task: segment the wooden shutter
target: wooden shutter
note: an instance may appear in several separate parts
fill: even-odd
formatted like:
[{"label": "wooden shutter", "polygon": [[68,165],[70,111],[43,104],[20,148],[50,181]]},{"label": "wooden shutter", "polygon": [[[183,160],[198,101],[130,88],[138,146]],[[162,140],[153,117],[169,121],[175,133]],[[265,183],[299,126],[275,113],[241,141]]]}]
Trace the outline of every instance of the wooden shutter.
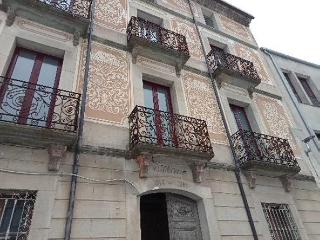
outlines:
[{"label": "wooden shutter", "polygon": [[172,194],[167,194],[166,199],[167,203],[168,221],[169,228],[170,240],[202,240],[200,225],[197,206],[196,202],[192,200],[185,197]]}]

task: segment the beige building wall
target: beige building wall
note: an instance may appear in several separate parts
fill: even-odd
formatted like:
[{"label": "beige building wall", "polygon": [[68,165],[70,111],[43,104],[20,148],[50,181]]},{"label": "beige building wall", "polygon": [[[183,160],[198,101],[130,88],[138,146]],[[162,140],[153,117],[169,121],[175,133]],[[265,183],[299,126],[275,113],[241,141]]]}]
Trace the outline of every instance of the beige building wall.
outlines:
[{"label": "beige building wall", "polygon": [[[144,1],[108,0],[97,0],[91,57],[84,130],[83,148],[80,157],[79,175],[87,179],[78,178],[71,239],[125,240],[141,240],[139,202],[142,195],[155,192],[171,192],[183,195],[196,201],[199,212],[203,240],[248,240],[253,239],[245,210],[234,173],[234,164],[222,120],[206,68],[195,26],[190,21],[191,17],[187,1],[179,0],[160,0],[153,4]],[[210,43],[222,44],[228,52],[253,62],[262,81],[250,98],[248,91],[229,84],[223,84],[220,95],[230,128],[233,134],[236,130],[228,103],[236,103],[247,108],[252,121],[253,131],[288,139],[302,170],[293,182],[293,187],[290,192],[286,192],[281,181],[277,178],[258,176],[255,189],[250,188],[244,175],[242,179],[249,204],[260,240],[272,240],[260,202],[281,203],[288,204],[303,240],[316,240],[320,238],[320,193],[313,179],[308,165],[291,131],[295,124],[287,108],[281,101],[282,95],[274,82],[273,76],[251,33],[250,29],[216,12],[212,13],[217,28],[212,29],[205,27],[201,6],[193,2],[196,20],[204,24],[199,27],[208,53]],[[129,133],[128,117],[135,105],[144,105],[142,78],[169,86],[173,100],[174,112],[184,115],[206,120],[215,155],[206,169],[201,183],[194,183],[191,170],[184,161],[150,163],[147,179],[139,178],[138,163],[128,155]],[[0,147],[0,168],[31,173],[40,173],[44,175],[33,175],[6,173],[0,172],[0,189],[34,190],[38,192],[29,238],[33,240],[54,239],[63,239],[67,211],[71,177],[58,175],[60,172],[72,173],[73,151],[69,148],[62,158],[59,172],[53,173],[48,171],[49,154],[46,149],[33,149],[17,146],[4,146]],[[86,45],[83,39],[78,46],[72,46],[72,35],[17,17],[12,27],[5,26],[6,13],[0,11],[0,70],[4,76],[16,44],[59,56],[64,58],[59,88],[77,92],[82,92]],[[137,8],[162,18],[166,28],[186,35],[191,57],[182,71],[181,76],[177,77],[174,67],[139,56],[136,64],[133,64],[131,54],[126,51],[126,27],[131,16],[137,16]],[[104,181],[113,179],[125,179],[131,183],[119,181],[108,183]],[[168,166],[180,170],[175,173],[166,170]]]}]

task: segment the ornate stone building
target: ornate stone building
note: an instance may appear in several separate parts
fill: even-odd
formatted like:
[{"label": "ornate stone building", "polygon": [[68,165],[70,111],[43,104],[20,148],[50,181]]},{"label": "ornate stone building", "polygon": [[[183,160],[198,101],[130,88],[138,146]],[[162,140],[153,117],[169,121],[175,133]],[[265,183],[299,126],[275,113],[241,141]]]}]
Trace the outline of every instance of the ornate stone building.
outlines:
[{"label": "ornate stone building", "polygon": [[301,142],[303,134],[294,134],[300,123],[290,111],[290,104],[283,100],[288,93],[282,93],[278,83],[278,76],[258,46],[249,28],[253,16],[220,0],[61,0],[0,0],[0,143],[0,239],[30,239],[34,240],[55,239],[143,240],[242,240],[256,239],[263,240],[320,239],[320,194],[317,184],[318,179]]}]

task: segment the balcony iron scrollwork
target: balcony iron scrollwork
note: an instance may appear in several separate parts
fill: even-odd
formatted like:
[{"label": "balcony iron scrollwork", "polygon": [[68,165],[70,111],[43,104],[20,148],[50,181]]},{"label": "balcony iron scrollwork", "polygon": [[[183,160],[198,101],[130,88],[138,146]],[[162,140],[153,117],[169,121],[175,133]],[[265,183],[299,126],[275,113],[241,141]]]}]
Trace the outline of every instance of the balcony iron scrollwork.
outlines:
[{"label": "balcony iron scrollwork", "polygon": [[167,49],[174,50],[179,52],[189,58],[189,52],[185,36],[161,27],[158,25],[140,18],[132,16],[127,28],[127,37],[128,43],[134,37],[138,38],[146,42],[154,43]]},{"label": "balcony iron scrollwork", "polygon": [[164,147],[179,148],[196,152],[200,152],[209,154],[213,154],[213,151],[210,140],[206,123],[204,120],[197,119],[189,117],[156,110],[149,108],[138,106],[137,105],[129,116],[130,134],[130,151],[137,145],[141,144],[152,145],[156,145]]},{"label": "balcony iron scrollwork", "polygon": [[89,14],[91,6],[92,0],[35,0],[37,1],[54,7],[60,10],[64,11],[73,15],[74,16],[85,18],[89,18]]},{"label": "balcony iron scrollwork", "polygon": [[212,49],[207,56],[210,66],[210,68],[214,75],[218,75],[220,71],[228,71],[238,76],[242,76],[243,77],[248,78],[260,84],[261,80],[258,73],[255,68],[253,62],[244,59],[231,54],[225,52],[219,49]]},{"label": "balcony iron scrollwork", "polygon": [[296,159],[293,152],[288,140],[276,137],[258,133],[244,130],[240,130],[232,135],[233,146],[234,146],[240,166],[245,167],[253,163],[259,163],[266,164],[272,166],[280,166],[288,168],[298,172],[301,170]]},{"label": "balcony iron scrollwork", "polygon": [[81,94],[41,85],[3,77],[0,77],[0,121],[11,122],[21,124],[53,129],[61,130],[69,132],[76,132],[77,130],[78,115],[80,99]]}]

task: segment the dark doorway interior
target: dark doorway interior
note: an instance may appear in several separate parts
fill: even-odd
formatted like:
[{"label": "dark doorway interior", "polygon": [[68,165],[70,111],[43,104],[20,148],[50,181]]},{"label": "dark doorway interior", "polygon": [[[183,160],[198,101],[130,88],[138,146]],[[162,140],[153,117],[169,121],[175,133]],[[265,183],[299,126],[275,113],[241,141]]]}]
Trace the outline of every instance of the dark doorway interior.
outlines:
[{"label": "dark doorway interior", "polygon": [[152,194],[146,195],[141,197],[140,201],[141,221],[141,236],[142,236],[141,240],[170,240],[169,236],[168,221],[167,210],[166,195],[163,193]]}]

